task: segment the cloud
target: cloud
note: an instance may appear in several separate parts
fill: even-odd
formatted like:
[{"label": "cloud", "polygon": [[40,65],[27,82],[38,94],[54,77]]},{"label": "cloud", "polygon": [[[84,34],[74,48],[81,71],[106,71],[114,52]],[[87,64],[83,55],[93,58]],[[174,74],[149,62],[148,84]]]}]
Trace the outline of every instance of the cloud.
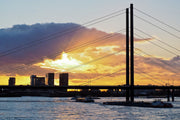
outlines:
[{"label": "cloud", "polygon": [[178,56],[177,56],[173,57],[173,58],[169,60],[165,60],[161,58],[153,58],[155,57],[148,58],[144,58],[145,63],[156,66],[157,67],[159,67],[165,69],[170,72],[175,73],[179,73],[180,69],[180,57]]},{"label": "cloud", "polygon": [[[54,58],[57,56],[55,55],[51,55],[56,53],[56,52],[60,53],[67,48],[69,42],[72,40],[73,34],[75,34],[75,30],[74,32],[66,32],[69,31],[73,28],[82,27],[79,25],[71,23],[61,24],[50,23],[48,24],[44,24],[24,25],[16,25],[11,28],[5,29],[0,29],[0,43],[2,47],[0,49],[1,63],[5,64],[7,61],[8,65],[10,63],[24,63],[26,64],[34,60],[35,62],[40,60],[40,61],[45,57],[50,58]],[[52,56],[47,56],[50,55]]]},{"label": "cloud", "polygon": [[[32,74],[43,75],[48,72],[59,72],[57,71],[63,67],[54,66],[53,69],[47,68],[52,65],[51,62],[54,63],[59,61],[62,57],[61,55],[63,51],[67,53],[72,58],[80,63],[85,63],[107,55],[112,54],[111,56],[100,59],[89,64],[90,67],[84,71],[80,69],[77,70],[76,73],[71,72],[70,74],[72,79],[79,81],[86,78],[92,79],[96,79],[98,75],[101,76],[119,71],[122,71],[116,74],[110,75],[115,79],[119,80],[119,75],[125,77],[125,43],[125,35],[120,33],[113,33],[109,34],[105,32],[94,29],[95,28],[90,29],[80,25],[72,23],[48,23],[46,24],[22,25],[16,25],[11,28],[4,29],[0,29],[0,43],[2,47],[0,47],[0,74],[7,75],[26,75],[28,76]],[[164,75],[168,76],[172,76],[179,73],[180,63],[180,56],[177,56],[169,60],[165,60],[161,58],[140,56],[135,56],[135,67],[146,73],[158,74],[162,77]],[[150,38],[144,39],[135,39],[135,42],[144,42],[148,40],[154,40]],[[45,62],[45,61],[49,61],[47,67]],[[38,62],[39,64],[44,66],[37,66]],[[120,52],[117,54],[118,50]],[[58,63],[61,64],[61,62]]]},{"label": "cloud", "polygon": [[[113,45],[120,46],[120,48],[124,48],[125,42],[125,35],[118,33],[109,34],[102,31],[99,31],[93,28],[89,29],[80,25],[72,23],[45,23],[47,24],[21,25],[14,25],[12,28],[0,29],[0,45],[1,43],[0,52],[0,64],[13,63],[24,63],[26,64],[34,60],[35,62],[40,61],[44,58],[48,58],[52,59],[59,55],[62,51],[72,51],[86,49],[88,45],[88,47],[97,46],[97,47],[106,46],[111,46]],[[144,40],[139,39],[135,39],[135,41],[139,42]],[[83,49],[78,49],[81,48]]]},{"label": "cloud", "polygon": [[20,65],[20,66],[27,65],[31,65],[35,63],[43,61],[45,59],[54,59],[58,56],[64,51],[71,52],[77,52],[76,50],[84,51],[87,47],[97,46],[112,45],[118,44],[121,45],[120,43],[124,40],[124,35],[117,33],[110,35],[104,32],[96,30],[97,29],[89,29],[80,25],[72,23],[46,23],[48,24],[20,25],[15,25],[11,28],[0,29],[0,45],[1,43],[0,52],[0,64],[2,67],[2,72],[3,70],[3,66],[7,67],[7,66],[11,67],[15,65],[17,66]]}]

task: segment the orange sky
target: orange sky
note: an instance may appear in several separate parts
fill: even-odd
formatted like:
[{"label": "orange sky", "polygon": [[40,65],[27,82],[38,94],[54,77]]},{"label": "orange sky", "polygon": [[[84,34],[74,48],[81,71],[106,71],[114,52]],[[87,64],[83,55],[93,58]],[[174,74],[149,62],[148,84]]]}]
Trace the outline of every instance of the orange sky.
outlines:
[{"label": "orange sky", "polygon": [[[56,76],[55,84],[58,85],[58,73],[65,72],[69,72],[69,85],[121,85],[125,84],[125,35],[118,33],[107,33],[93,29],[88,29],[88,30],[77,32],[73,36],[67,46],[63,48],[62,45],[62,43],[54,43],[58,50],[62,48],[64,50],[58,54],[53,58],[44,57],[40,58],[34,57],[27,57],[34,55],[30,51],[22,57],[18,57],[14,56],[16,60],[7,58],[5,59],[0,71],[0,85],[8,85],[8,77],[12,76],[16,77],[16,85],[30,85],[30,75],[35,74],[38,76],[45,76],[45,74],[49,72],[53,72],[57,73]],[[155,85],[163,85],[168,84],[180,85],[179,55],[172,58],[164,58],[156,55],[152,56],[145,55],[141,53],[141,48],[135,50],[135,85],[146,85],[150,84]],[[143,46],[146,42],[142,39],[135,39],[135,43]],[[98,38],[106,35],[110,35],[112,38],[104,40]],[[40,47],[37,49],[47,49],[44,47]],[[145,39],[149,40],[153,41],[153,39]],[[5,62],[10,59],[10,62]]]},{"label": "orange sky", "polygon": [[[58,78],[58,73],[64,72],[68,72],[70,76],[69,85],[121,85],[125,84],[125,57],[124,53],[120,53],[103,58],[91,63],[87,63],[97,58],[102,58],[100,57],[105,56],[109,53],[114,53],[114,48],[117,48],[115,47],[109,47],[108,45],[106,49],[106,47],[102,47],[96,51],[95,55],[93,55],[85,50],[83,53],[64,53],[58,57],[54,60],[50,59],[45,59],[44,61],[34,64],[34,66],[39,66],[44,69],[48,69],[50,70],[52,69],[56,71],[56,78]],[[148,85],[146,84],[164,85],[167,83],[177,85],[179,85],[179,75],[175,73],[169,71],[163,68],[143,62],[143,58],[139,57],[135,57],[135,84],[138,85]],[[16,79],[16,85],[29,85],[30,83],[30,76],[23,75],[15,75]],[[9,76],[4,75],[0,75],[1,85],[7,85],[8,83],[8,78]],[[58,85],[58,79],[56,79],[54,84]],[[98,57],[93,57],[91,56],[96,56]],[[143,74],[145,73],[143,72],[147,73],[149,74]],[[83,54],[83,56],[79,55]],[[86,48],[89,49],[91,48]]]}]

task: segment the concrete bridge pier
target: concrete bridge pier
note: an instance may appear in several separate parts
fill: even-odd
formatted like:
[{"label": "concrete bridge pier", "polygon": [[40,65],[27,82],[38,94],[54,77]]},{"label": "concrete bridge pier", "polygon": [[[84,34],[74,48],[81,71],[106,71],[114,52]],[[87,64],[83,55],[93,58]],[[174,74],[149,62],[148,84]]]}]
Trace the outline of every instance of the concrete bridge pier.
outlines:
[{"label": "concrete bridge pier", "polygon": [[170,91],[171,90],[167,89],[167,100],[169,103],[170,99]]},{"label": "concrete bridge pier", "polygon": [[172,102],[174,102],[174,89],[172,89]]},{"label": "concrete bridge pier", "polygon": [[167,89],[167,101],[170,102],[170,95],[172,99],[172,102],[174,102],[174,89],[171,89],[171,92],[170,89]]}]

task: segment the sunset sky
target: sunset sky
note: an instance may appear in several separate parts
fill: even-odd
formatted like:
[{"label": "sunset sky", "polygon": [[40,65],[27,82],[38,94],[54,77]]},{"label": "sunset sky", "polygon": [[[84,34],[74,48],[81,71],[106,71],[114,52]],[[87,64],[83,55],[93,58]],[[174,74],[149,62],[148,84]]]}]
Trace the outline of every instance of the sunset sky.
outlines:
[{"label": "sunset sky", "polygon": [[[0,16],[1,14],[0,25],[0,85],[8,85],[8,77],[16,77],[16,85],[25,85],[30,84],[30,75],[35,74],[38,76],[45,76],[46,73],[51,72],[55,72],[58,79],[58,74],[62,72],[68,72],[70,80],[69,85],[120,85],[125,84],[125,20],[125,10],[132,2],[135,8],[134,12],[135,26],[135,85],[145,85],[149,84],[158,85],[163,85],[168,84],[173,85],[180,85],[180,17],[179,0],[95,0],[42,0],[30,0],[32,1],[18,0],[14,1],[8,0],[2,0],[0,3]],[[97,18],[103,17],[115,12],[117,11],[121,11],[98,21]],[[87,24],[87,23],[95,19],[97,21]],[[58,80],[56,79],[54,84],[58,85]],[[153,16],[149,18],[147,15]],[[156,18],[157,20],[153,19],[152,17]],[[161,23],[157,21],[158,19]]]}]

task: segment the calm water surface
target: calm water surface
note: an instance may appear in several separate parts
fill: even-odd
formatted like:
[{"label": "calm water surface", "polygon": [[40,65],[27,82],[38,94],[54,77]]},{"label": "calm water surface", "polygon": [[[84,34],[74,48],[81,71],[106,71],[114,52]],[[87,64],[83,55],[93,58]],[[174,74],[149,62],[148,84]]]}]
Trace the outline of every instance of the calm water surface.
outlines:
[{"label": "calm water surface", "polygon": [[[0,120],[57,120],[77,120],[75,119],[82,120],[115,120],[117,119],[130,120],[179,120],[180,118],[180,98],[175,98],[176,102],[173,102],[174,108],[165,108],[167,109],[159,108],[147,108],[137,107],[117,106],[106,106],[101,103],[105,101],[109,101],[113,100],[114,101],[119,100],[123,101],[125,99],[123,98],[103,98],[95,100],[95,103],[84,103],[72,102],[70,99],[72,98],[61,98],[39,97],[14,97],[12,98],[0,98]],[[152,101],[155,99],[139,98],[135,98],[136,101]],[[166,101],[166,98],[161,100]]]}]

